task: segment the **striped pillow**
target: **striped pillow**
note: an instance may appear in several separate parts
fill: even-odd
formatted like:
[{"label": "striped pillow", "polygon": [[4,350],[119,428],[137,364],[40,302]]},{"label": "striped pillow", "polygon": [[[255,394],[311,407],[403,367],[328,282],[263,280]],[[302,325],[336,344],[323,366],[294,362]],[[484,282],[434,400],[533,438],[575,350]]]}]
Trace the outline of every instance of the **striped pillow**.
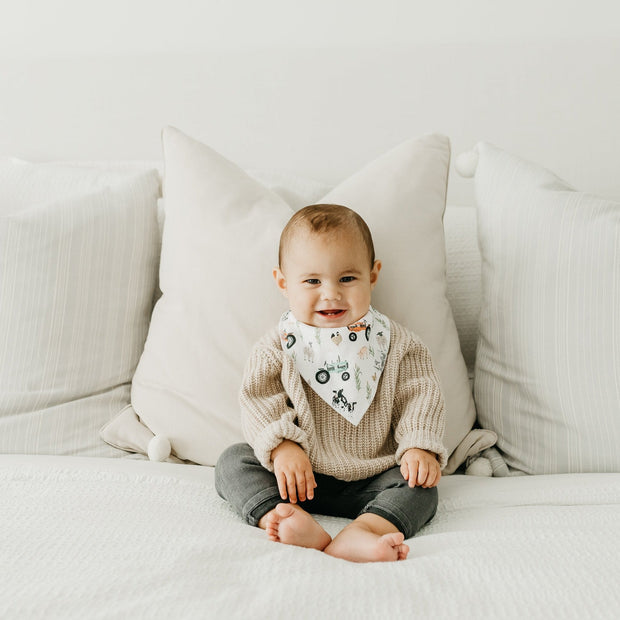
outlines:
[{"label": "striped pillow", "polygon": [[0,173],[0,452],[105,456],[116,452],[99,439],[98,428],[129,403],[130,382],[145,341],[156,284],[160,241],[157,220],[159,177],[155,170],[128,172],[1,160]]},{"label": "striped pillow", "polygon": [[529,474],[620,471],[620,203],[573,190],[554,174],[485,143],[476,146],[479,158],[475,178],[480,248],[482,256],[482,308],[475,374],[475,396],[480,425],[498,433],[498,446],[510,466]]}]

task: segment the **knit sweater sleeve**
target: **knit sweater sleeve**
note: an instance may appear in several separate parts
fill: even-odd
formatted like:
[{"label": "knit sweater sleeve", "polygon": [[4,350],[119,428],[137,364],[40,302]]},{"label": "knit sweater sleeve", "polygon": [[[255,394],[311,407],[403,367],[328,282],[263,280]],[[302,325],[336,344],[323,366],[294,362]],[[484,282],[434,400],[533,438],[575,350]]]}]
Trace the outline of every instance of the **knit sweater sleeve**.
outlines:
[{"label": "knit sweater sleeve", "polygon": [[447,462],[448,455],[442,440],[445,429],[445,406],[438,375],[433,365],[428,348],[418,339],[410,334],[409,345],[400,362],[398,382],[394,405],[397,423],[394,433],[397,444],[396,460],[399,465],[404,453],[411,448],[419,448],[435,453],[443,470]]},{"label": "knit sweater sleeve", "polygon": [[282,366],[282,353],[275,329],[257,343],[250,355],[246,364],[239,397],[241,412],[242,429],[247,442],[251,445],[257,458],[266,469],[273,471],[271,453],[283,440],[288,439],[299,444],[307,452],[307,436],[295,423],[296,413],[289,398],[284,389],[281,378]]}]

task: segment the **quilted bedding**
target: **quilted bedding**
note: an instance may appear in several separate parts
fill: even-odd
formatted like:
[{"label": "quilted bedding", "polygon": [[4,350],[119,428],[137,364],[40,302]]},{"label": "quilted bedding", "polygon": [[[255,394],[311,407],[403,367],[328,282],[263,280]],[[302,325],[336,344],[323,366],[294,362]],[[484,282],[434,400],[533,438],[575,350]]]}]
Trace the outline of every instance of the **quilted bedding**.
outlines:
[{"label": "quilted bedding", "polygon": [[[620,606],[620,474],[578,474],[507,478],[445,477],[440,484],[440,505],[434,521],[410,541],[411,552],[408,560],[391,564],[352,564],[318,552],[269,542],[261,531],[245,525],[215,493],[211,468],[176,464],[92,458],[0,456],[0,507],[2,534],[0,541],[0,618],[9,618],[410,618],[447,617],[472,618],[607,618],[616,617]],[[318,517],[333,535],[347,522],[343,519]]]}]

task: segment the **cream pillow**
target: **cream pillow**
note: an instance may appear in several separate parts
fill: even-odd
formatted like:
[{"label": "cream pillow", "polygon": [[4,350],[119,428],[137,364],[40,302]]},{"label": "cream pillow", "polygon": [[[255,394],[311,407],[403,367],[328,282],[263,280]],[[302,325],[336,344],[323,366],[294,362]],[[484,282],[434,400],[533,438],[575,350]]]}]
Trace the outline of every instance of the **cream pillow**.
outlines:
[{"label": "cream pillow", "polygon": [[160,186],[157,170],[116,171],[47,164],[36,164],[6,159],[0,161],[0,453],[65,454],[87,456],[111,456],[114,452],[100,441],[98,429],[130,402],[130,383],[144,345],[156,287],[160,245],[157,223],[157,202]]},{"label": "cream pillow", "polygon": [[483,142],[476,147],[478,155],[475,182],[482,267],[483,298],[475,375],[475,394],[480,424],[498,433],[498,445],[510,467],[532,474],[620,471],[620,203],[576,191],[550,172]]},{"label": "cream pillow", "polygon": [[[251,348],[261,335],[275,325],[286,304],[272,282],[271,271],[276,264],[279,234],[294,210],[286,201],[206,146],[169,127],[163,133],[165,169],[164,194],[166,209],[160,276],[163,295],[155,307],[144,352],[133,381],[132,404],[141,422],[154,433],[168,437],[176,457],[212,466],[225,447],[242,439],[237,398],[244,366]],[[318,202],[338,202],[356,209],[369,223],[384,267],[372,301],[378,309],[417,332],[430,348],[445,391],[448,414],[445,444],[452,453],[471,430],[476,415],[451,310],[446,298],[445,251],[442,224],[450,153],[449,142],[444,136],[430,135],[400,145],[339,185]],[[103,438],[121,447],[145,451],[145,446],[133,444],[130,438],[143,435],[130,429],[128,414],[103,430]],[[470,452],[479,434],[473,433],[450,466],[454,469]],[[483,432],[485,448],[494,442],[494,435]]]}]

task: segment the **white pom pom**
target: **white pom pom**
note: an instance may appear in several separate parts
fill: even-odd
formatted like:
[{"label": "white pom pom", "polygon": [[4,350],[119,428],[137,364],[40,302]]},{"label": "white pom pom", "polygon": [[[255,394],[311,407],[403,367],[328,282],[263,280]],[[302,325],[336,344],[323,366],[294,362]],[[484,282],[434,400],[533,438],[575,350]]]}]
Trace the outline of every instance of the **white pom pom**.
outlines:
[{"label": "white pom pom", "polygon": [[455,168],[460,175],[466,178],[474,177],[478,162],[478,153],[475,148],[458,155],[455,161]]},{"label": "white pom pom", "polygon": [[171,455],[171,445],[168,439],[162,435],[155,435],[150,441],[148,445],[148,456],[151,461],[164,461]]},{"label": "white pom pom", "polygon": [[466,474],[476,476],[490,477],[493,475],[493,471],[490,460],[485,457],[479,457],[472,461],[466,469]]}]

